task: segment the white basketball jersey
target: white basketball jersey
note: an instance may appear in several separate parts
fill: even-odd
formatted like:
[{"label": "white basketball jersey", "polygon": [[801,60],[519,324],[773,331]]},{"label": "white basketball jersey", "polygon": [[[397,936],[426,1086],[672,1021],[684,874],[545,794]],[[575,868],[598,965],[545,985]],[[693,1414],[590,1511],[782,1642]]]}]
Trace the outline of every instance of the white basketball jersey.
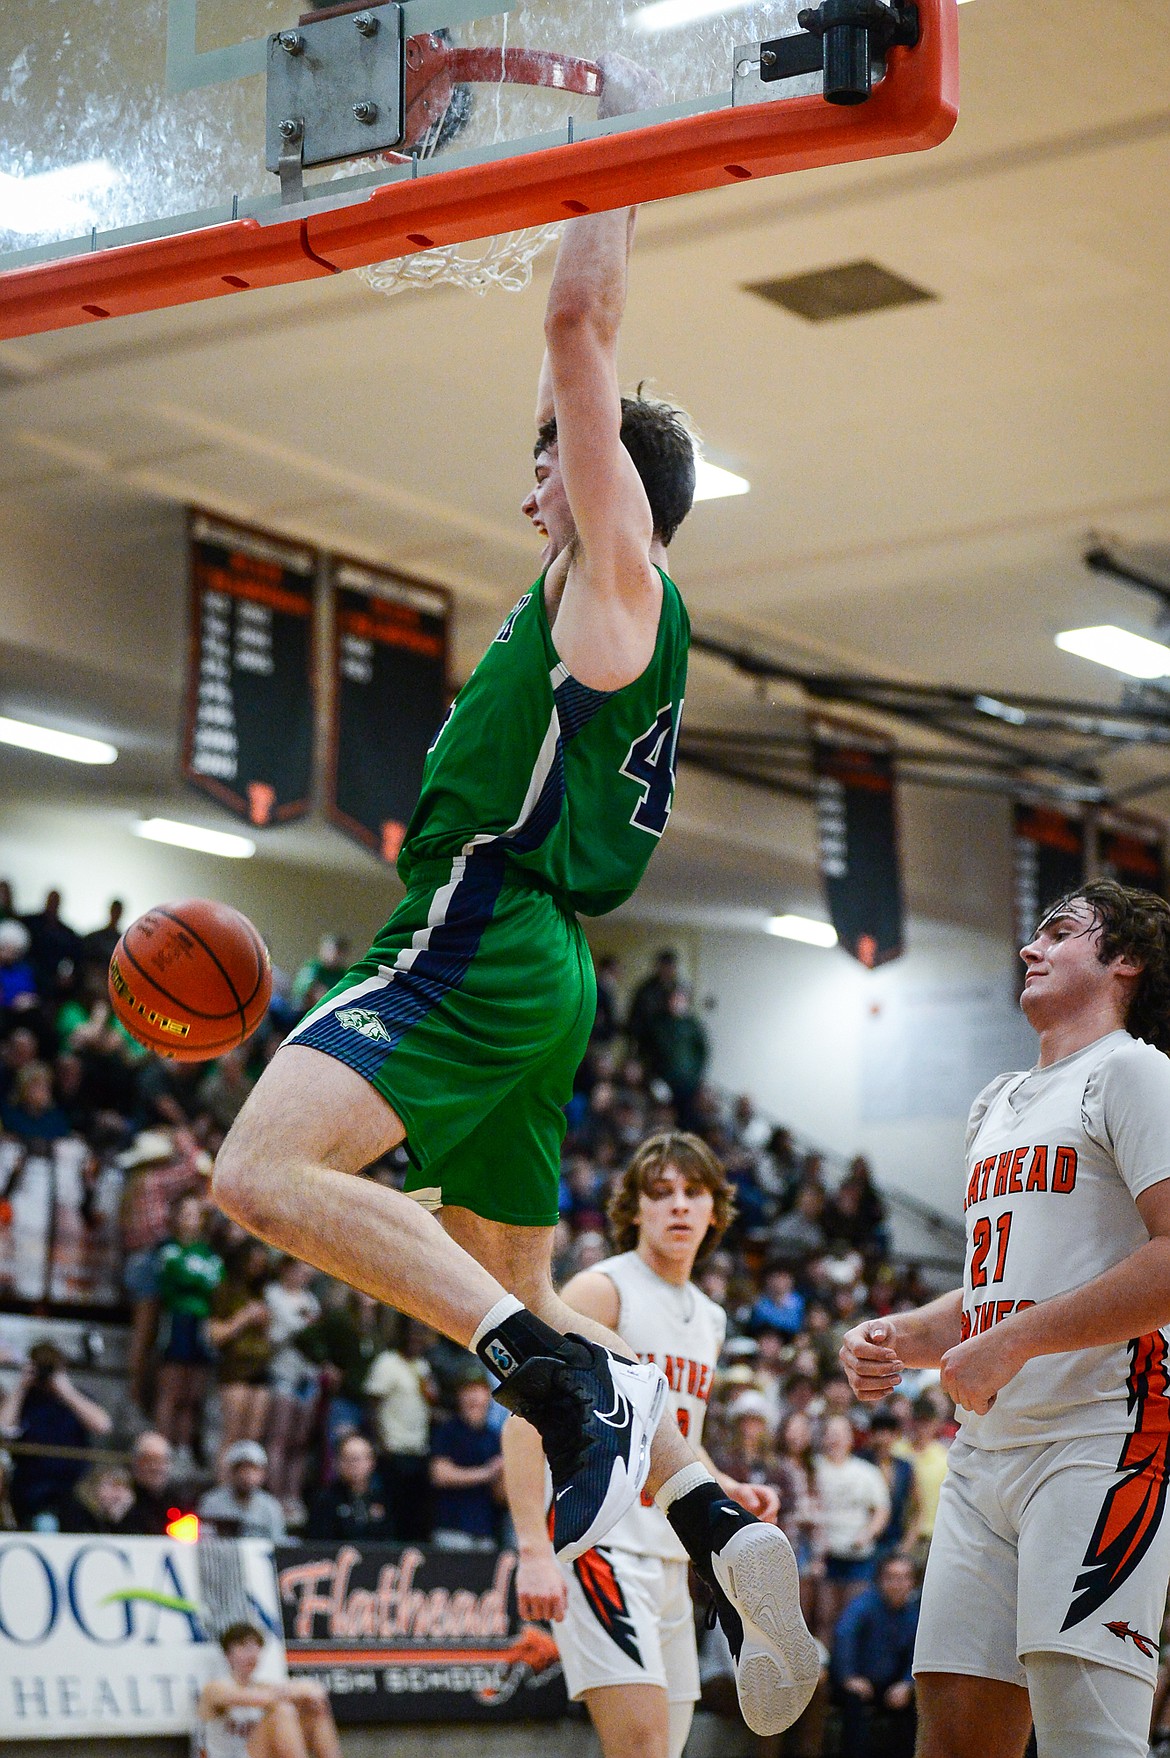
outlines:
[{"label": "white basketball jersey", "polygon": [[[1151,1046],[1117,1030],[1047,1068],[998,1077],[976,1099],[968,1123],[965,1210],[967,1237],[962,1323],[964,1337],[986,1330],[1012,1313],[1083,1285],[1140,1248],[1149,1238],[1134,1199],[1170,1175],[1170,1059]],[[961,1411],[963,1439],[974,1446],[994,1449],[1139,1430],[1165,1434],[1170,1424],[1165,1330],[1123,1344],[1032,1358],[1002,1390],[985,1416]]]},{"label": "white basketball jersey", "polygon": [[[671,1402],[681,1431],[696,1447],[700,1441],[714,1373],[726,1332],[726,1313],[693,1283],[675,1286],[654,1273],[635,1250],[600,1262],[593,1268],[611,1279],[619,1295],[620,1311],[615,1330],[642,1361],[655,1363],[667,1377]],[[605,1539],[605,1546],[670,1560],[686,1560],[687,1553],[658,1507],[644,1495],[643,1501],[615,1525]]]}]

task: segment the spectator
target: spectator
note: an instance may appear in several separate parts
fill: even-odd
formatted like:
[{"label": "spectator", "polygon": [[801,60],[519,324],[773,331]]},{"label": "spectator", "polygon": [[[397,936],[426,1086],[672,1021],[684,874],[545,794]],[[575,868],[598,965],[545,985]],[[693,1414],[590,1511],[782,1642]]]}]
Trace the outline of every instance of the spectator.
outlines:
[{"label": "spectator", "polygon": [[81,949],[81,939],[60,917],[61,893],[54,888],[48,892],[43,910],[22,918],[31,940],[29,955],[36,978],[38,992],[44,998],[55,997],[63,965],[76,963]]},{"label": "spectator", "polygon": [[805,1308],[804,1298],[797,1290],[792,1272],[784,1268],[774,1268],[767,1271],[763,1291],[751,1310],[749,1325],[753,1330],[768,1327],[790,1339],[800,1331],[804,1322]]},{"label": "spectator", "polygon": [[[689,1129],[703,1126],[695,1111],[695,1100],[705,1073],[710,1053],[708,1035],[693,1009],[689,991],[679,983],[668,995],[665,1008],[648,1026],[648,1069],[663,1079],[669,1087],[681,1128]],[[637,1134],[641,1133],[640,1121]]]},{"label": "spectator", "polygon": [[886,1242],[884,1230],[886,1207],[874,1183],[869,1163],[864,1156],[858,1155],[852,1159],[845,1177],[831,1199],[826,1217],[826,1230],[830,1238],[847,1243],[866,1255],[884,1250]]},{"label": "spectator", "polygon": [[495,1543],[502,1495],[503,1462],[498,1432],[494,1431],[488,1420],[493,1397],[483,1376],[465,1379],[456,1392],[456,1417],[438,1427],[432,1439],[430,1474],[435,1491],[433,1543],[439,1548],[451,1550],[491,1549]]},{"label": "spectator", "polygon": [[255,1676],[264,1647],[263,1632],[249,1624],[233,1624],[218,1638],[229,1668],[229,1677],[214,1679],[202,1688],[196,1709],[202,1725],[200,1744],[207,1758],[340,1758],[338,1735],[324,1687],[315,1680],[282,1680],[263,1684]]},{"label": "spectator", "polygon": [[259,1441],[266,1431],[270,1403],[269,1370],[273,1352],[270,1336],[272,1313],[264,1292],[272,1274],[268,1248],[260,1241],[247,1236],[233,1251],[227,1272],[215,1290],[208,1327],[210,1339],[217,1352],[216,1371],[220,1395],[221,1420],[220,1463],[238,1440]]},{"label": "spectator", "polygon": [[910,1460],[894,1450],[901,1431],[897,1416],[890,1409],[879,1408],[871,1415],[867,1445],[864,1453],[883,1475],[890,1498],[890,1519],[881,1536],[877,1552],[879,1558],[894,1551],[901,1551],[917,1518],[917,1489],[914,1470]]},{"label": "spectator", "polygon": [[730,1433],[730,1443],[720,1448],[719,1461],[721,1469],[729,1476],[742,1483],[775,1485],[777,1481],[769,1407],[759,1390],[747,1387],[733,1398],[726,1411],[726,1420]]},{"label": "spectator", "polygon": [[250,1042],[229,1051],[218,1058],[200,1082],[195,1095],[199,1110],[208,1114],[225,1134],[235,1120],[255,1083],[248,1071],[251,1048]]},{"label": "spectator", "polygon": [[270,1311],[269,1339],[273,1352],[269,1370],[271,1398],[267,1441],[269,1456],[269,1488],[282,1501],[289,1523],[298,1524],[304,1517],[303,1491],[308,1448],[319,1400],[320,1372],[300,1348],[299,1339],[320,1316],[320,1302],[310,1286],[315,1273],[312,1267],[288,1255],[280,1260],[275,1279],[267,1284],[263,1294]]},{"label": "spectator", "polygon": [[93,930],[82,937],[79,956],[83,964],[95,966],[100,970],[103,979],[122,932],[121,925],[124,909],[123,900],[115,898],[109,902],[107,920],[100,928]]},{"label": "spectator", "polygon": [[888,1520],[890,1508],[888,1490],[881,1472],[872,1464],[854,1455],[854,1432],[848,1416],[838,1415],[826,1421],[820,1451],[815,1460],[815,1487],[821,1515],[820,1539],[824,1554],[824,1576],[818,1595],[818,1636],[828,1646],[841,1611],[872,1581],[876,1543]]},{"label": "spectator", "polygon": [[66,1374],[64,1356],[52,1341],[35,1342],[19,1379],[0,1403],[0,1429],[12,1442],[37,1448],[60,1449],[59,1453],[18,1454],[11,1481],[11,1502],[20,1530],[59,1531],[61,1518],[74,1487],[85,1472],[84,1458],[68,1456],[64,1452],[78,1453],[111,1431],[112,1419],[100,1405],[77,1389]]},{"label": "spectator", "polygon": [[[879,1565],[876,1583],[847,1606],[837,1626],[832,1649],[831,1676],[834,1694],[842,1708],[844,1752],[851,1758],[875,1758],[879,1750],[888,1758],[912,1758],[915,1739],[915,1712],[912,1661],[918,1618],[914,1570],[908,1558],[890,1554]],[[878,1732],[884,1735],[879,1749]]]},{"label": "spectator", "polygon": [[824,1252],[826,1241],[821,1221],[826,1205],[825,1195],[817,1184],[801,1184],[797,1192],[793,1209],[773,1224],[769,1241],[772,1256],[797,1265],[803,1260]]},{"label": "spectator", "polygon": [[123,1465],[108,1463],[93,1466],[79,1482],[62,1513],[61,1530],[71,1533],[113,1534],[128,1532],[127,1520],[134,1504],[134,1491],[129,1470]]},{"label": "spectator", "polygon": [[131,1146],[117,1157],[116,1164],[123,1176],[120,1218],[123,1254],[122,1287],[133,1303],[129,1351],[130,1395],[140,1410],[147,1410],[151,1354],[158,1330],[160,1307],[158,1274],[159,1249],[168,1236],[172,1211],[179,1198],[198,1191],[212,1162],[188,1132],[140,1131]]},{"label": "spectator", "polygon": [[373,1360],[384,1349],[388,1316],[372,1297],[339,1284],[331,1284],[324,1291],[320,1318],[301,1336],[300,1345],[310,1360],[327,1367],[327,1382],[331,1395],[326,1418],[330,1455],[343,1434],[361,1428],[365,1413],[364,1402],[365,1386]]},{"label": "spectator", "polygon": [[364,1389],[371,1406],[374,1430],[382,1451],[380,1470],[386,1485],[394,1538],[403,1542],[426,1542],[431,1534],[431,1490],[429,1468],[430,1405],[436,1390],[425,1353],[435,1336],[415,1320],[404,1320],[400,1347],[383,1350],[371,1365]]},{"label": "spectator", "polygon": [[677,955],[671,948],[660,950],[656,956],[652,972],[636,988],[630,1004],[626,1025],[626,1030],[638,1054],[647,1068],[652,1068],[652,1027],[665,1014],[670,996],[678,984],[679,977]]},{"label": "spectator", "polygon": [[390,1540],[393,1536],[390,1511],[382,1484],[375,1471],[375,1452],[365,1435],[353,1433],[344,1437],[337,1450],[335,1481],[319,1492],[310,1509],[305,1535],[309,1540]]},{"label": "spectator", "polygon": [[292,982],[292,998],[300,1012],[306,1011],[325,995],[346,972],[349,965],[349,939],[342,934],[326,934],[321,936],[316,957],[307,961],[298,970]]},{"label": "spectator", "polygon": [[801,1608],[809,1627],[814,1625],[819,1582],[824,1572],[819,1550],[820,1512],[815,1483],[814,1430],[806,1412],[791,1408],[782,1419],[777,1436],[776,1482],[781,1494],[780,1523],[793,1549],[799,1569]]},{"label": "spectator", "polygon": [[914,1474],[916,1509],[906,1540],[916,1566],[921,1571],[924,1567],[934,1530],[941,1487],[947,1469],[948,1451],[941,1439],[943,1420],[929,1393],[924,1391],[915,1399],[912,1409],[911,1431],[908,1440],[897,1443],[894,1450],[909,1460]]},{"label": "spectator", "polygon": [[189,1460],[198,1417],[205,1397],[213,1355],[206,1331],[212,1299],[223,1275],[223,1262],[203,1237],[204,1205],[198,1197],[190,1195],[179,1198],[173,1206],[171,1235],[160,1247],[157,1258],[157,1286],[160,1309],[161,1362],[158,1368],[155,1425],[172,1445],[184,1450]]},{"label": "spectator", "polygon": [[148,1429],[139,1435],[133,1445],[130,1468],[130,1476],[133,1500],[122,1527],[126,1533],[148,1536],[163,1536],[172,1520],[184,1511],[185,1504],[172,1480],[173,1456],[171,1445],[163,1434]]},{"label": "spectator", "polygon": [[68,1118],[55,1101],[51,1069],[46,1064],[35,1060],[21,1069],[14,1083],[11,1102],[3,1106],[0,1115],[4,1128],[19,1140],[30,1153],[43,1153],[53,1143],[72,1135],[72,1127]]},{"label": "spectator", "polygon": [[216,1535],[222,1537],[257,1537],[280,1543],[288,1537],[280,1503],[262,1487],[267,1467],[267,1456],[263,1447],[253,1440],[239,1440],[228,1450],[222,1461],[227,1480],[206,1492],[199,1501],[197,1510],[200,1520],[211,1526]]},{"label": "spectator", "polygon": [[38,1000],[35,972],[29,956],[31,938],[27,929],[21,922],[9,918],[0,921],[0,1013],[8,1009],[19,1010],[34,1007]]},{"label": "spectator", "polygon": [[590,1040],[592,1050],[607,1050],[614,1044],[620,1029],[620,1000],[619,996],[620,966],[618,959],[612,954],[601,957],[596,966],[597,1007]]}]

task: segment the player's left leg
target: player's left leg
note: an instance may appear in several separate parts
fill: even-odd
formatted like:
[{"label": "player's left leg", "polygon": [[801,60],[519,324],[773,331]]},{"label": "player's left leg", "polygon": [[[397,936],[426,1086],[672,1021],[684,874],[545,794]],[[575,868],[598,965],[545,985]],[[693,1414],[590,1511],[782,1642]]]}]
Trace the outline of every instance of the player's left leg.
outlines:
[{"label": "player's left leg", "polygon": [[1121,1669],[1060,1652],[1027,1654],[1024,1659],[1036,1736],[1038,1758],[1147,1758],[1154,1682]]}]

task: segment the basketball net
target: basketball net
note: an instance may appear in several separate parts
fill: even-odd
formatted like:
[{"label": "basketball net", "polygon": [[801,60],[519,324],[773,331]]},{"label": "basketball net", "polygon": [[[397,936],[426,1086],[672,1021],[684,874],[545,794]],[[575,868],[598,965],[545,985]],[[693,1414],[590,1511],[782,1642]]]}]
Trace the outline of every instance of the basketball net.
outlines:
[{"label": "basketball net", "polygon": [[562,221],[500,234],[477,243],[436,246],[399,258],[355,270],[359,277],[373,290],[386,296],[413,289],[429,288],[443,283],[461,286],[482,297],[491,287],[519,293],[531,284],[534,260],[560,235]]}]

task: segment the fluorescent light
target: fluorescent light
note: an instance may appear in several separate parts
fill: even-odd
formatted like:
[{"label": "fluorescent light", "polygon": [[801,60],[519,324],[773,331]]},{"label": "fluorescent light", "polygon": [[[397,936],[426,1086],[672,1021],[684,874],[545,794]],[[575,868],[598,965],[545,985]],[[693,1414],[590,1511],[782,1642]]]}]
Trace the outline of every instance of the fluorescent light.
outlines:
[{"label": "fluorescent light", "polygon": [[834,928],[828,923],[793,914],[786,914],[770,918],[766,925],[766,931],[772,935],[824,948],[833,948],[837,943],[838,937]]},{"label": "fluorescent light", "polygon": [[1006,704],[994,697],[978,694],[974,698],[973,705],[979,712],[1012,725],[1021,726],[1027,724],[1027,713],[1017,706]]},{"label": "fluorescent light", "polygon": [[686,24],[741,9],[753,0],[653,0],[637,9],[624,21],[626,27],[646,34],[674,29]]},{"label": "fluorescent light", "polygon": [[117,760],[118,750],[108,743],[37,725],[0,717],[0,742],[77,762],[92,764],[110,764]]},{"label": "fluorescent light", "polygon": [[22,236],[89,228],[98,217],[88,197],[106,192],[122,180],[104,158],[25,176],[0,171],[0,228]]},{"label": "fluorescent light", "polygon": [[1055,644],[1061,649],[1136,678],[1153,679],[1170,675],[1170,647],[1112,625],[1102,625],[1060,632],[1055,637]]},{"label": "fluorescent light", "polygon": [[246,837],[161,818],[153,818],[134,824],[134,834],[147,839],[234,859],[250,858],[255,852],[255,843]]},{"label": "fluorescent light", "polygon": [[751,488],[748,480],[701,457],[695,459],[696,473],[695,502],[746,494]]}]

